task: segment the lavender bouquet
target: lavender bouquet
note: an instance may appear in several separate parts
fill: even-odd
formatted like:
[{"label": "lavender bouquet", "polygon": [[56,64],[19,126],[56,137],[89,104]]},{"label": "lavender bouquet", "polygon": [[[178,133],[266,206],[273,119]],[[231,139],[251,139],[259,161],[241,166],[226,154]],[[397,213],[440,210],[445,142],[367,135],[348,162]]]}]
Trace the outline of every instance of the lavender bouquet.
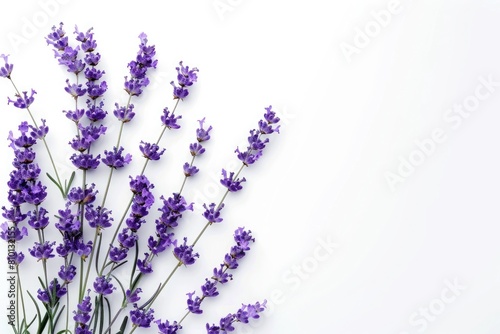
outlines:
[{"label": "lavender bouquet", "polygon": [[[132,163],[132,155],[121,145],[127,126],[134,119],[137,101],[150,83],[150,74],[157,68],[156,50],[143,32],[139,36],[140,44],[136,57],[129,62],[124,84],[126,104],[115,103],[110,121],[104,96],[108,90],[104,69],[99,68],[101,58],[92,29],[81,31],[76,27],[72,38],[67,35],[62,24],[53,28],[46,38],[58,63],[69,74],[64,87],[69,96],[69,109],[63,112],[74,132],[74,138],[57,138],[68,142],[74,153],[69,157],[74,170],[64,179],[56,166],[53,150],[46,139],[52,134],[46,120],[38,118],[33,108],[37,92],[20,90],[13,78],[13,67],[7,55],[1,55],[0,76],[11,82],[14,91],[7,103],[26,113],[28,121],[24,121],[8,135],[8,143],[14,154],[8,181],[7,204],[2,207],[3,222],[0,226],[0,237],[7,242],[8,280],[10,286],[7,303],[7,322],[13,333],[71,333],[78,334],[101,333],[132,333],[138,328],[156,327],[158,333],[178,333],[189,314],[201,314],[204,300],[219,295],[221,285],[229,283],[242,260],[255,240],[250,230],[240,227],[235,228],[233,245],[198,288],[186,292],[186,305],[179,305],[179,314],[174,318],[153,307],[160,296],[172,294],[165,289],[174,274],[196,263],[200,257],[194,248],[208,228],[223,221],[221,213],[227,195],[242,190],[245,180],[242,171],[260,159],[272,133],[279,132],[279,119],[269,106],[255,129],[250,130],[246,149],[236,148],[235,152],[242,165],[235,171],[221,170],[220,186],[225,190],[218,203],[192,203],[182,194],[189,180],[199,174],[198,159],[205,154],[212,129],[201,116],[186,154],[189,158],[179,171],[179,188],[170,195],[154,195],[154,181],[146,173],[149,163],[158,163],[165,151],[161,143],[168,131],[178,131],[181,127],[180,103],[191,96],[189,91],[197,81],[199,70],[180,62],[172,86],[173,106],[165,107],[158,117],[161,127],[156,141],[138,143],[142,157],[134,157],[134,163],[141,165],[139,175],[127,175],[125,182],[122,170]],[[265,309],[266,300],[244,305],[219,319],[216,324],[207,323],[204,330],[210,334],[232,332],[237,323],[247,323]],[[183,216],[188,219],[195,206],[200,206],[204,222],[193,241],[181,235]],[[117,215],[108,206],[110,194],[126,204],[123,212]],[[118,183],[128,183],[129,193],[112,193]],[[99,171],[107,175],[105,183],[95,184]],[[39,163],[38,155],[45,155],[50,163],[45,166]],[[153,268],[162,274],[162,281],[154,281]],[[56,212],[49,212],[49,203],[58,205]],[[115,131],[108,131],[109,124],[118,124]],[[148,230],[140,227],[154,225]]]}]

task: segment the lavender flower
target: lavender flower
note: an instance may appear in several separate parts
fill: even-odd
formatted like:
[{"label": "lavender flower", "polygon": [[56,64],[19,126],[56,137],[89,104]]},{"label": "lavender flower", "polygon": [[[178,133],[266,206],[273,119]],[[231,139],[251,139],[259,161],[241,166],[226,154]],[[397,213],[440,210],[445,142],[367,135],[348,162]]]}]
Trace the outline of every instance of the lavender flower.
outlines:
[{"label": "lavender flower", "polygon": [[178,325],[176,321],[174,321],[171,325],[170,322],[167,320],[164,321],[166,322],[161,322],[161,320],[158,320],[154,322],[156,323],[158,327],[159,333],[164,334],[176,334],[178,330],[182,329],[182,326]]},{"label": "lavender flower", "polygon": [[196,130],[197,138],[198,142],[208,141],[210,138],[210,136],[209,132],[212,130],[212,126],[209,126],[209,128],[204,130],[203,125],[205,121],[205,118],[202,118],[204,119],[198,121],[201,127]]},{"label": "lavender flower", "polygon": [[153,315],[154,311],[153,309],[146,310],[137,308],[137,305],[134,304],[135,308],[134,309],[130,311],[130,318],[133,324],[138,327],[149,328],[151,323],[154,319]]},{"label": "lavender flower", "polygon": [[188,96],[189,92],[187,88],[197,81],[197,73],[199,70],[195,67],[189,70],[189,66],[184,66],[182,61],[179,62],[180,67],[176,67],[178,74],[177,76],[178,86],[172,81],[171,84],[173,87],[173,91],[174,99],[183,99]]},{"label": "lavender flower", "polygon": [[28,212],[27,216],[28,218],[28,225],[32,228],[36,230],[42,230],[46,228],[48,226],[49,222],[49,218],[47,217],[47,213],[48,213],[46,209],[42,207],[40,207],[37,212]]},{"label": "lavender flower", "polygon": [[105,157],[101,160],[103,163],[109,167],[116,169],[122,168],[130,163],[132,159],[132,157],[130,154],[126,154],[124,157],[122,153],[123,153],[124,148],[122,146],[118,149],[115,147],[113,147],[113,151],[106,151],[105,149],[104,153]]},{"label": "lavender flower", "polygon": [[183,166],[184,174],[187,177],[193,176],[199,172],[199,170],[197,167],[186,162]]},{"label": "lavender flower", "polygon": [[112,247],[110,251],[109,257],[112,262],[118,263],[126,258],[128,252],[128,248],[124,248]]},{"label": "lavender flower", "polygon": [[60,271],[58,272],[58,276],[66,283],[67,283],[71,282],[76,275],[76,267],[72,265],[64,266],[64,265],[60,267]]},{"label": "lavender flower", "polygon": [[187,246],[187,238],[184,238],[184,242],[182,245],[174,247],[174,254],[178,261],[185,265],[190,265],[194,263],[195,262],[195,258],[199,257],[199,256],[198,252],[193,254],[193,250],[192,246]]},{"label": "lavender flower", "polygon": [[208,222],[213,223],[219,223],[223,221],[223,218],[220,217],[220,211],[223,209],[224,205],[223,203],[216,207],[216,203],[211,203],[208,208],[206,204],[202,204],[205,209],[203,215]]},{"label": "lavender flower", "polygon": [[139,147],[140,151],[142,152],[144,157],[149,160],[159,160],[162,154],[164,153],[165,149],[164,149],[160,151],[160,149],[158,145],[153,143],[153,144],[141,141],[141,145]]},{"label": "lavender flower", "polygon": [[107,112],[103,110],[104,104],[102,101],[98,104],[90,100],[87,100],[87,111],[84,113],[91,122],[96,122],[102,120],[106,117],[107,113]]},{"label": "lavender flower", "polygon": [[236,313],[228,315],[220,319],[219,326],[212,324],[213,325],[206,324],[206,329],[208,334],[222,334],[236,330],[233,325],[235,322],[248,323],[250,318],[256,319],[260,317],[259,313],[264,311],[267,302],[265,299],[263,303],[256,302],[255,304],[242,304],[242,306]]},{"label": "lavender flower", "polygon": [[50,242],[46,241],[43,243],[35,242],[33,248],[29,248],[29,253],[39,261],[41,260],[44,261],[55,256],[53,253],[52,255],[53,249],[54,244],[55,246],[55,242],[49,243]]},{"label": "lavender flower", "polygon": [[74,98],[76,99],[81,96],[85,95],[88,89],[82,88],[82,84],[71,84],[69,83],[69,79],[66,80],[67,87],[65,87],[65,91],[69,94]]},{"label": "lavender flower", "polygon": [[34,101],[34,96],[37,92],[33,89],[32,88],[30,96],[28,96],[28,92],[23,90],[22,95],[22,96],[18,94],[15,95],[16,99],[15,101],[9,98],[8,99],[8,104],[13,103],[14,106],[21,109],[27,109]]},{"label": "lavender flower", "polygon": [[10,79],[11,74],[13,70],[13,65],[8,63],[8,55],[1,54],[0,57],[1,58],[4,60],[4,66],[0,67],[0,77],[2,77]]},{"label": "lavender flower", "polygon": [[27,236],[29,231],[25,228],[27,227],[18,228],[16,225],[10,226],[6,223],[2,223],[1,225],[0,223],[0,238],[6,241],[10,242],[19,241],[23,239],[23,237]]},{"label": "lavender flower", "polygon": [[142,94],[143,89],[149,84],[149,80],[146,76],[148,69],[152,68],[156,68],[158,62],[154,57],[156,53],[155,46],[149,46],[147,36],[144,32],[139,35],[141,43],[139,46],[139,51],[135,60],[131,61],[128,65],[131,77],[130,80],[125,76],[125,89],[130,96],[138,96]]},{"label": "lavender flower", "polygon": [[200,309],[200,307],[202,301],[199,297],[195,297],[195,299],[192,298],[195,293],[196,292],[191,292],[193,293],[187,293],[188,297],[187,303],[188,305],[188,309],[191,313],[196,314],[200,314],[204,312]]},{"label": "lavender flower", "polygon": [[135,246],[136,243],[138,238],[137,235],[133,234],[131,230],[129,229],[123,229],[121,233],[118,234],[118,240],[121,246],[125,248],[129,249]]},{"label": "lavender flower", "polygon": [[24,261],[24,255],[22,252],[18,252],[12,251],[8,253],[7,260],[9,265],[13,265],[17,266]]},{"label": "lavender flower", "polygon": [[111,216],[111,211],[106,209],[99,206],[95,208],[91,205],[86,205],[85,210],[85,217],[87,220],[90,227],[95,228],[99,228],[99,230],[111,227],[113,219]]},{"label": "lavender flower", "polygon": [[137,267],[142,274],[148,274],[153,272],[152,265],[148,260],[149,256],[149,254],[148,253],[144,253],[145,257],[144,260],[138,259],[137,262]]},{"label": "lavender flower", "polygon": [[87,170],[92,170],[97,168],[100,162],[99,159],[100,159],[100,155],[94,158],[95,157],[91,154],[87,154],[81,153],[83,154],[73,154],[70,158],[70,159],[74,166],[78,168],[78,169]]},{"label": "lavender flower", "polygon": [[202,155],[205,151],[205,150],[201,144],[195,143],[191,143],[189,149],[190,147],[190,152],[192,156],[197,156]]},{"label": "lavender flower", "polygon": [[112,278],[107,278],[104,276],[97,276],[95,280],[93,285],[94,287],[94,291],[99,294],[105,295],[109,295],[113,292],[115,288],[114,288],[112,283],[110,283],[111,279]]},{"label": "lavender flower", "polygon": [[96,195],[98,191],[96,190],[95,189],[95,184],[91,184],[91,186],[84,189],[77,187],[72,188],[68,194],[68,200],[74,203],[75,204],[89,204],[95,201]]},{"label": "lavender flower", "polygon": [[[90,334],[93,332],[89,328],[88,323],[91,318],[92,305],[90,295],[86,295],[83,299],[77,306],[77,311],[73,311],[74,314],[73,319],[76,323],[78,325],[76,333],[83,334]],[[90,291],[88,289],[88,294]]]},{"label": "lavender flower", "polygon": [[180,125],[177,124],[177,121],[183,117],[181,116],[177,116],[169,111],[168,108],[164,108],[163,113],[161,116],[161,121],[167,128],[172,129],[179,129]]},{"label": "lavender flower", "polygon": [[245,178],[239,179],[240,178],[234,179],[234,172],[230,172],[230,174],[228,178],[226,170],[222,169],[222,174],[223,178],[220,180],[221,184],[227,188],[230,192],[236,192],[242,189],[241,183],[246,181],[246,179]]},{"label": "lavender flower", "polygon": [[117,119],[123,123],[125,123],[129,122],[134,118],[135,114],[133,111],[135,105],[131,104],[130,104],[126,107],[122,107],[117,104],[116,102],[115,106],[116,108],[113,112],[114,115]]},{"label": "lavender flower", "polygon": [[135,303],[140,300],[139,293],[142,293],[142,289],[140,288],[136,288],[132,293],[130,289],[127,289],[126,293],[126,297],[127,303]]}]

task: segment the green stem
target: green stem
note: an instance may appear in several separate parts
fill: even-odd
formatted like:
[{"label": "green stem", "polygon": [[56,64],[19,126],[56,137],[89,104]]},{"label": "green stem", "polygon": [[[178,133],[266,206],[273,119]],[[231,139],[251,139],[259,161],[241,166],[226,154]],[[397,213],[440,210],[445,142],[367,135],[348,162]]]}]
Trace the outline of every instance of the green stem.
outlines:
[{"label": "green stem", "polygon": [[[183,262],[179,261],[166,279],[162,284],[155,294],[153,298],[148,302],[147,306],[143,306],[145,307],[145,311],[147,311],[150,309],[157,298],[161,293],[164,288],[168,283],[171,278],[180,266],[181,266],[182,263]],[[129,334],[133,333],[137,327],[137,325],[133,325],[133,326]]]}]

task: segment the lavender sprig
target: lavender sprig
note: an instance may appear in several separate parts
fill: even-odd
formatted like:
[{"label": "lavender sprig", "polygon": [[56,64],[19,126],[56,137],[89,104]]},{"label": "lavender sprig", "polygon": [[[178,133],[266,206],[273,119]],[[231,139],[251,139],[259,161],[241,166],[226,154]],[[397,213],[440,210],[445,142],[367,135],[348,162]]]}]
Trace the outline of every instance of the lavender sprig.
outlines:
[{"label": "lavender sprig", "polygon": [[232,274],[227,273],[228,270],[234,270],[238,268],[239,262],[246,254],[246,252],[250,250],[250,243],[255,241],[250,231],[246,231],[242,226],[234,232],[234,238],[235,244],[225,256],[223,262],[220,266],[213,269],[213,275],[209,278],[205,278],[205,283],[201,286],[202,296],[193,298],[195,292],[187,293],[188,297],[187,302],[188,308],[188,312],[183,316],[179,322],[179,326],[190,313],[197,314],[203,313],[201,306],[204,299],[208,297],[215,297],[219,295],[217,288],[217,284],[224,284],[232,280]]},{"label": "lavender sprig", "polygon": [[27,91],[20,92],[12,78],[12,73],[14,65],[9,63],[7,55],[0,54],[0,58],[4,60],[4,65],[0,69],[0,76],[9,80],[14,88],[16,100],[15,101],[8,98],[8,104],[13,103],[14,106],[20,109],[26,109],[27,112],[33,124],[34,131],[37,135],[38,139],[41,139],[44,145],[54,172],[55,178],[47,174],[49,178],[53,181],[60,191],[63,198],[66,198],[67,192],[68,192],[72,182],[73,176],[70,177],[69,181],[65,180],[64,185],[62,183],[51,152],[49,147],[45,139],[45,136],[48,132],[49,127],[45,125],[45,120],[42,120],[42,125],[39,126],[33,115],[30,107],[34,100],[35,90],[31,88],[31,93],[29,97]]}]

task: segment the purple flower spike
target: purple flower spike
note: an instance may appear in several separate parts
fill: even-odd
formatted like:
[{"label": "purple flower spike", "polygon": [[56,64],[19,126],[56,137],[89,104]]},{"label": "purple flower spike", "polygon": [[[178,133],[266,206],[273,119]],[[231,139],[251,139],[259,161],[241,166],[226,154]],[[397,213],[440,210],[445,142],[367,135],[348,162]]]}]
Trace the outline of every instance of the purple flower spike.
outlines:
[{"label": "purple flower spike", "polygon": [[181,126],[177,124],[177,121],[183,117],[181,116],[177,116],[169,111],[168,108],[164,108],[162,117],[161,118],[162,123],[168,128],[171,129],[179,129]]},{"label": "purple flower spike", "polygon": [[235,315],[236,320],[243,323],[248,323],[250,318],[256,319],[260,317],[259,313],[263,311],[264,311],[267,302],[265,299],[263,303],[256,302],[255,304],[247,304],[249,305],[242,304],[242,306],[237,312]]},{"label": "purple flower spike", "polygon": [[195,263],[195,258],[199,257],[198,253],[193,254],[193,250],[192,246],[187,246],[187,238],[184,238],[184,243],[181,245],[174,248],[174,254],[177,259],[183,264],[186,265],[190,265],[194,263]]},{"label": "purple flower spike", "polygon": [[104,295],[108,295],[112,293],[115,288],[113,286],[110,282],[112,278],[107,278],[104,276],[98,276],[94,282],[93,286],[96,293]]},{"label": "purple flower spike", "polygon": [[113,113],[117,119],[123,123],[125,123],[129,122],[134,118],[135,114],[133,111],[134,107],[134,105],[129,103],[128,107],[120,107],[117,102],[115,104],[116,109],[113,112]]},{"label": "purple flower spike", "polygon": [[153,309],[146,310],[137,308],[137,305],[134,305],[135,309],[131,310],[130,313],[130,318],[133,324],[137,326],[138,327],[149,328],[151,323],[154,319],[153,313],[155,313]]},{"label": "purple flower spike", "polygon": [[70,158],[70,159],[74,166],[80,169],[85,170],[92,170],[97,168],[100,162],[99,159],[100,159],[100,155],[98,155],[95,159],[92,154],[85,154],[81,153],[83,154],[73,154]]},{"label": "purple flower spike", "polygon": [[[73,319],[78,325],[76,333],[81,334],[90,334],[92,333],[88,328],[87,322],[89,322],[91,318],[92,305],[90,296],[88,294],[77,306],[77,311],[73,311],[74,315]],[[90,292],[90,290],[87,291]]]},{"label": "purple flower spike", "polygon": [[190,86],[197,81],[197,72],[199,72],[199,70],[195,67],[190,70],[189,66],[185,66],[183,65],[183,61],[180,61],[179,66],[180,64],[180,67],[176,67],[176,69],[178,73],[177,78],[178,82],[181,87],[188,86]]},{"label": "purple flower spike", "polygon": [[217,290],[216,283],[216,282],[206,279],[206,280],[205,284],[201,286],[203,296],[208,297],[214,297],[220,294],[219,293]]},{"label": "purple flower spike", "polygon": [[121,146],[118,150],[116,147],[113,147],[113,151],[109,151],[105,150],[104,153],[105,157],[101,160],[104,164],[111,168],[118,169],[124,167],[130,163],[132,159],[132,156],[127,153],[124,157],[122,153],[123,153],[124,148],[122,147]]},{"label": "purple flower spike", "polygon": [[63,23],[60,23],[59,28],[55,26],[52,27],[52,31],[46,38],[47,43],[48,45],[52,45],[55,49],[61,51],[65,49],[65,48],[68,44],[68,38],[65,34],[65,32],[63,28]]},{"label": "purple flower spike", "polygon": [[56,255],[52,254],[53,250],[53,245],[54,247],[55,243],[56,242],[50,243],[47,241],[43,242],[45,243],[34,242],[34,247],[29,249],[30,254],[38,260],[46,261],[47,259],[52,258]]},{"label": "purple flower spike", "polygon": [[17,252],[13,251],[15,252],[9,252],[7,258],[8,264],[10,265],[14,265],[18,266],[19,264],[23,262],[24,258],[24,254],[21,252]]},{"label": "purple flower spike", "polygon": [[202,118],[204,119],[198,121],[201,127],[196,130],[197,138],[198,142],[208,141],[210,138],[209,132],[212,130],[212,126],[209,126],[209,128],[204,130],[203,125],[205,121],[205,118]]},{"label": "purple flower spike", "polygon": [[139,293],[143,292],[141,288],[136,288],[132,293],[128,288],[126,292],[126,297],[127,303],[135,303],[140,300]]},{"label": "purple flower spike", "polygon": [[218,283],[224,284],[228,282],[230,280],[232,280],[232,275],[227,273],[226,272],[225,268],[226,268],[224,264],[222,264],[219,269],[215,268],[213,270],[213,275],[211,278],[215,281],[220,282]]},{"label": "purple flower spike", "polygon": [[135,234],[129,229],[124,228],[121,233],[118,234],[118,240],[121,246],[128,249],[133,248],[137,242],[138,236]]},{"label": "purple flower spike", "polygon": [[107,88],[107,83],[104,81],[98,84],[92,81],[88,81],[90,82],[87,82],[87,92],[89,97],[93,100],[95,100],[100,97],[107,91],[108,87]]},{"label": "purple flower spike", "polygon": [[41,230],[48,226],[49,222],[49,217],[47,217],[47,210],[42,207],[38,208],[38,213],[31,212],[31,211],[27,213],[28,218],[28,222],[29,226],[36,230]]},{"label": "purple flower spike", "polygon": [[158,327],[159,333],[164,334],[176,334],[178,330],[182,329],[182,326],[178,325],[176,321],[175,320],[172,324],[167,320],[163,323],[162,324],[161,320],[158,320],[154,322],[158,325]]},{"label": "purple flower spike", "polygon": [[142,274],[148,274],[153,272],[152,266],[151,262],[148,261],[149,255],[148,253],[144,253],[145,257],[144,256],[144,260],[138,259],[137,262],[137,266],[139,270]]},{"label": "purple flower spike", "polygon": [[181,99],[181,100],[188,96],[189,94],[188,90],[182,87],[178,87],[174,84],[173,80],[170,84],[173,86],[173,93],[174,99]]},{"label": "purple flower spike", "polygon": [[139,146],[140,150],[143,154],[144,157],[150,160],[159,160],[162,154],[164,153],[165,149],[160,150],[159,145],[155,144],[148,143],[141,141],[141,145]]},{"label": "purple flower spike", "polygon": [[98,104],[94,104],[92,100],[87,100],[87,108],[88,108],[85,114],[89,119],[92,122],[96,122],[102,120],[106,117],[107,113],[107,112],[103,110],[104,104],[102,101]]},{"label": "purple flower spike", "polygon": [[0,57],[1,58],[4,60],[4,66],[2,67],[0,67],[0,77],[2,77],[10,79],[11,74],[13,70],[13,65],[8,63],[8,55],[1,54]]},{"label": "purple flower spike", "polygon": [[193,176],[199,172],[199,170],[196,166],[192,165],[191,165],[187,162],[183,165],[184,175],[187,177]]},{"label": "purple flower spike", "polygon": [[75,99],[86,94],[87,90],[88,89],[82,88],[82,84],[71,84],[69,83],[69,79],[67,79],[66,82],[67,86],[64,88],[67,93],[71,95]]},{"label": "purple flower spike", "polygon": [[226,170],[222,169],[222,174],[223,178],[220,180],[221,184],[227,188],[230,192],[234,192],[238,191],[242,189],[241,183],[246,181],[246,179],[245,178],[239,179],[234,179],[234,172],[230,173],[229,177],[228,178]]},{"label": "purple flower spike", "polygon": [[63,265],[63,266],[60,267],[60,271],[58,272],[58,276],[66,283],[67,283],[71,282],[76,275],[76,267],[72,265],[70,265],[67,267]]},{"label": "purple flower spike", "polygon": [[202,155],[205,151],[205,149],[201,144],[195,143],[191,143],[189,147],[190,148],[190,152],[192,156],[198,156]]},{"label": "purple flower spike", "polygon": [[32,89],[29,98],[27,91],[22,92],[23,96],[16,94],[16,99],[15,101],[8,98],[8,104],[13,103],[15,107],[22,109],[25,109],[29,107],[34,101],[34,96],[37,92],[36,91]]},{"label": "purple flower spike", "polygon": [[122,248],[114,247],[110,249],[110,254],[109,256],[111,261],[117,263],[125,259],[127,255],[128,251],[128,248]]},{"label": "purple flower spike", "polygon": [[216,209],[216,205],[215,203],[211,203],[208,208],[206,204],[202,205],[205,209],[205,213],[204,211],[203,216],[211,223],[219,223],[223,221],[223,218],[220,217],[220,211],[223,209],[224,205],[223,203],[219,206]]},{"label": "purple flower spike", "polygon": [[9,227],[8,223],[5,222],[0,225],[1,232],[0,230],[0,238],[4,240],[9,242],[18,241],[22,240],[24,237],[28,235],[28,231],[26,227],[23,226],[20,230],[18,227],[14,226],[14,228],[10,227]]},{"label": "purple flower spike", "polygon": [[189,311],[194,314],[202,314],[203,312],[200,307],[202,300],[198,296],[193,300],[192,296],[196,293],[194,292],[190,293],[187,293],[188,297],[187,303]]}]

